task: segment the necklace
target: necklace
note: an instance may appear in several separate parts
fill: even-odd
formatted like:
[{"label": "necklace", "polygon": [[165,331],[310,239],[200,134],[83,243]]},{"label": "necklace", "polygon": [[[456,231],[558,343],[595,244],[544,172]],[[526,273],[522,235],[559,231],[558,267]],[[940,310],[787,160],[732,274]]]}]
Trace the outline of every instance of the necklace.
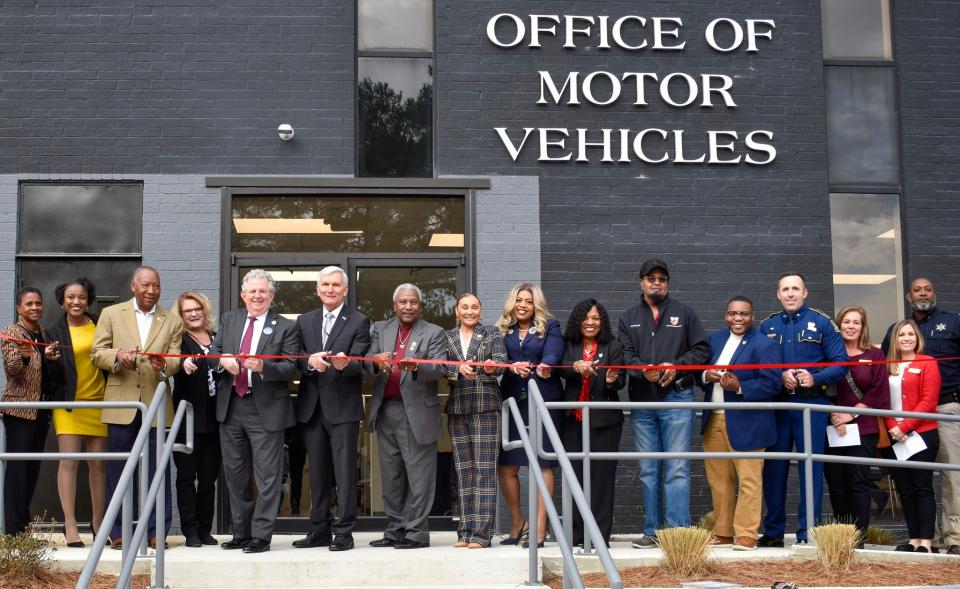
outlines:
[{"label": "necklace", "polygon": [[405,349],[406,345],[409,340],[412,333],[412,327],[408,332],[406,338],[404,338],[400,335],[400,331],[398,329],[398,345],[401,350]]}]

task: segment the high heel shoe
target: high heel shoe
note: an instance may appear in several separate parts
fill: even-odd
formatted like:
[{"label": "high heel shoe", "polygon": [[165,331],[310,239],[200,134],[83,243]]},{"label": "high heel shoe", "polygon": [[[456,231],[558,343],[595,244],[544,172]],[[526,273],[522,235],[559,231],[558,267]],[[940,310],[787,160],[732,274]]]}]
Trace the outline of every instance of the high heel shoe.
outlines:
[{"label": "high heel shoe", "polygon": [[529,536],[529,526],[527,521],[525,520],[523,524],[519,533],[515,536],[510,536],[500,541],[500,545],[516,545],[522,541],[525,538]]}]

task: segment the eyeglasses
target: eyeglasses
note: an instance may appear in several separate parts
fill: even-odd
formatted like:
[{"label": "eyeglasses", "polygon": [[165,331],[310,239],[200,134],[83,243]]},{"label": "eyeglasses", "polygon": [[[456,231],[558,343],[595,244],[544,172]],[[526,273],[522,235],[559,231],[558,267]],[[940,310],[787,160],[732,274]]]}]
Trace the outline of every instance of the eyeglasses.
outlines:
[{"label": "eyeglasses", "polygon": [[669,282],[669,277],[662,275],[652,276],[654,275],[649,275],[644,277],[648,282],[655,283],[665,283]]},{"label": "eyeglasses", "polygon": [[754,314],[751,312],[727,311],[726,313],[727,317],[734,318],[743,318],[745,319],[750,317]]},{"label": "eyeglasses", "polygon": [[197,313],[202,313],[203,311],[202,307],[197,307],[199,308],[183,309],[181,310],[182,314],[187,315]]}]

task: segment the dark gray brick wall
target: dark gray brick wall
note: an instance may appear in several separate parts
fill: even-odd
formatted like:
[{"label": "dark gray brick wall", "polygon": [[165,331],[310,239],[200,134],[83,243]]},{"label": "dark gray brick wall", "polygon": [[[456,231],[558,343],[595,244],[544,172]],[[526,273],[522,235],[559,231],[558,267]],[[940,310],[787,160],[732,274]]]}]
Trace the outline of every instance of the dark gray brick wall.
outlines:
[{"label": "dark gray brick wall", "polygon": [[[775,279],[788,268],[807,275],[811,305],[832,309],[832,276],[819,5],[801,0],[789,0],[773,5],[720,2],[650,2],[640,6],[631,2],[481,1],[467,7],[451,0],[438,1],[438,173],[443,174],[527,174],[540,176],[542,282],[553,310],[562,318],[581,297],[596,296],[616,315],[637,302],[637,272],[644,258],[658,256],[671,263],[671,292],[694,307],[710,330],[722,325],[722,309],[730,295],[741,293],[753,298],[761,314],[776,309]],[[661,164],[539,163],[528,151],[514,164],[493,129],[502,125],[520,133],[523,127],[648,128],[683,129],[690,138],[689,153],[699,155],[708,129],[772,130],[778,154],[775,164],[762,167]],[[485,38],[486,20],[503,11],[519,15],[552,14],[675,16],[682,18],[688,41],[683,53],[563,50],[556,41],[541,49],[498,49]],[[645,108],[632,107],[629,100],[610,106],[537,106],[539,80],[536,71],[547,69],[556,76],[592,70],[735,75],[733,93],[738,109],[672,108],[655,99]],[[718,54],[704,43],[702,33],[710,19],[774,18],[777,27],[772,42],[761,41],[759,54]],[[642,507],[634,462],[620,465],[616,531],[635,532]],[[693,520],[711,509],[702,463],[694,465]],[[632,435],[626,427],[622,447],[632,448]]]},{"label": "dark gray brick wall", "polygon": [[[273,0],[265,2],[91,0],[87,2],[42,2],[3,2],[0,6],[0,119],[0,172],[129,174],[201,172],[205,173],[352,174],[354,126],[354,3],[335,0]],[[275,129],[284,121],[294,126],[297,135],[292,142],[280,142]]]},{"label": "dark gray brick wall", "polygon": [[960,4],[947,0],[920,0],[895,3],[895,50],[899,76],[903,174],[903,202],[902,213],[905,235],[906,277],[927,276],[935,283],[940,307],[960,312],[960,265],[957,258],[960,247],[960,102],[960,36]]}]

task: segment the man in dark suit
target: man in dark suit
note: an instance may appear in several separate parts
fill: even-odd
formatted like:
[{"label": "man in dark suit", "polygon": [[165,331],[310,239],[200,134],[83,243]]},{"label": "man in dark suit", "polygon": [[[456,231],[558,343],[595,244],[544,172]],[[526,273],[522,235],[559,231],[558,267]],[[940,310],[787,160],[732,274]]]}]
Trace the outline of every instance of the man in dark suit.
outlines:
[{"label": "man in dark suit", "polygon": [[[224,313],[211,353],[224,356],[220,361],[221,376],[217,394],[217,419],[221,424],[220,433],[224,470],[231,508],[233,539],[220,545],[226,549],[241,549],[248,554],[269,551],[274,524],[281,502],[284,430],[295,423],[288,384],[298,372],[296,359],[299,349],[296,324],[269,309],[275,297],[276,286],[270,274],[261,269],[254,269],[244,276],[240,294],[246,308]],[[257,489],[256,506],[250,484],[251,470]],[[263,359],[254,356],[288,356],[287,358]]]},{"label": "man in dark suit", "polygon": [[446,367],[439,364],[422,364],[414,362],[388,362],[392,359],[422,359],[447,360],[447,349],[444,331],[439,326],[420,320],[422,296],[419,288],[412,284],[402,284],[396,288],[393,295],[395,319],[375,322],[369,356],[375,360],[369,367],[376,375],[369,417],[370,429],[377,434],[385,514],[389,521],[383,537],[371,542],[371,546],[409,549],[429,546],[428,516],[433,504],[436,478],[437,442],[441,433],[441,418],[437,382],[446,375]]},{"label": "man in dark suit", "polygon": [[[713,531],[712,543],[717,545],[732,544],[734,550],[756,550],[762,503],[762,481],[763,459],[705,459],[706,473],[711,490],[716,521]],[[735,296],[729,301],[725,316],[727,327],[712,334],[709,339],[712,352],[710,364],[717,365],[754,364],[777,364],[781,362],[780,347],[753,327],[753,305],[747,297]],[[704,452],[747,451],[762,452],[776,440],[776,425],[773,411],[703,410],[701,430]],[[701,378],[707,402],[765,402],[780,393],[781,374],[779,369],[728,370],[712,369],[704,372]]]},{"label": "man in dark suit", "polygon": [[[364,356],[370,346],[370,321],[366,316],[347,307],[344,302],[348,291],[348,276],[338,266],[329,266],[318,272],[317,291],[322,307],[299,316],[297,322],[300,339],[300,357],[300,368],[304,374],[300,382],[296,416],[301,426],[309,461],[311,493],[311,530],[305,538],[293,542],[294,547],[302,548],[328,546],[330,551],[342,551],[354,548],[352,532],[356,522],[357,502],[357,446],[359,423],[363,416],[361,362],[344,358]],[[330,512],[331,473],[336,484],[340,519],[333,524]],[[331,527],[334,536],[331,542]]]}]

